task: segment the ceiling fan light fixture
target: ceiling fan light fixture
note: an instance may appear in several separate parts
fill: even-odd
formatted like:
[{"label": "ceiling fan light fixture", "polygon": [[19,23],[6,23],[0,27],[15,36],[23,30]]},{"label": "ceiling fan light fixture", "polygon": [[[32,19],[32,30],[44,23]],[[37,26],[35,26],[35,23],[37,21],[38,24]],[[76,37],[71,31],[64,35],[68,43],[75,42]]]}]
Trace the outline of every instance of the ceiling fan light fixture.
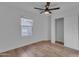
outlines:
[{"label": "ceiling fan light fixture", "polygon": [[47,15],[50,14],[48,11],[43,12]]}]

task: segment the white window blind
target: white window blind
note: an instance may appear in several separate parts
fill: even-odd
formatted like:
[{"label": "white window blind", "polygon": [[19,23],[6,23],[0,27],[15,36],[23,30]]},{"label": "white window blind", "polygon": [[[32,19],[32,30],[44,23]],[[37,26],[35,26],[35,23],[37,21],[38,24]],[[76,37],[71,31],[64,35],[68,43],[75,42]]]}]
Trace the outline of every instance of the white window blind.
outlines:
[{"label": "white window blind", "polygon": [[31,36],[32,34],[32,29],[33,21],[29,19],[23,18],[21,18],[21,32],[22,36]]}]

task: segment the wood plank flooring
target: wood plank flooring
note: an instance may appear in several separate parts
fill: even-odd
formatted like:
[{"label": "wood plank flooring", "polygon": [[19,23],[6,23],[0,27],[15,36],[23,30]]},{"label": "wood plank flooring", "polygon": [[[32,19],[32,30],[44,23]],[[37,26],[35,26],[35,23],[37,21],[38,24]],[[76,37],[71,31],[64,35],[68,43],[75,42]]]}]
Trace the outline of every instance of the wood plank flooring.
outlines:
[{"label": "wood plank flooring", "polygon": [[63,46],[59,44],[55,44],[51,43],[48,41],[42,41],[40,42],[26,46],[12,50],[6,52],[0,53],[0,57],[79,57],[79,51],[74,50],[69,48],[63,47]]}]

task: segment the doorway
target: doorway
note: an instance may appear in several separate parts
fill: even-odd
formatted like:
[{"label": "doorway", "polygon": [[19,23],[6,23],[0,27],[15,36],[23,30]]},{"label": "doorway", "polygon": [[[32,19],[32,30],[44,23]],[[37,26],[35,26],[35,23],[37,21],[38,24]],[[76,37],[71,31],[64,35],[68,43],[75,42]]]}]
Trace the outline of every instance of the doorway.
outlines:
[{"label": "doorway", "polygon": [[56,39],[55,43],[58,43],[64,45],[64,18],[59,18],[55,19],[55,39]]}]

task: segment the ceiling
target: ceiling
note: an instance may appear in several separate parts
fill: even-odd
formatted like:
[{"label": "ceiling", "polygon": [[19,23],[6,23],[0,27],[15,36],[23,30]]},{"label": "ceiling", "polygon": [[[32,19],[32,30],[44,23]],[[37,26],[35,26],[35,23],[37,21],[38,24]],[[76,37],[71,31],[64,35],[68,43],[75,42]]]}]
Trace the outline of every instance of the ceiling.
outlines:
[{"label": "ceiling", "polygon": [[[4,5],[14,7],[21,9],[25,11],[28,11],[36,13],[40,13],[40,11],[39,10],[35,10],[34,7],[44,8],[44,7],[46,3],[44,2],[4,2],[6,3],[0,2],[0,5]],[[50,7],[51,8],[56,7],[60,7],[60,10],[55,10],[57,11],[60,12],[58,11],[62,11],[62,12],[74,9],[79,8],[79,2],[51,2]],[[54,12],[55,12],[55,11],[51,11]]]}]

